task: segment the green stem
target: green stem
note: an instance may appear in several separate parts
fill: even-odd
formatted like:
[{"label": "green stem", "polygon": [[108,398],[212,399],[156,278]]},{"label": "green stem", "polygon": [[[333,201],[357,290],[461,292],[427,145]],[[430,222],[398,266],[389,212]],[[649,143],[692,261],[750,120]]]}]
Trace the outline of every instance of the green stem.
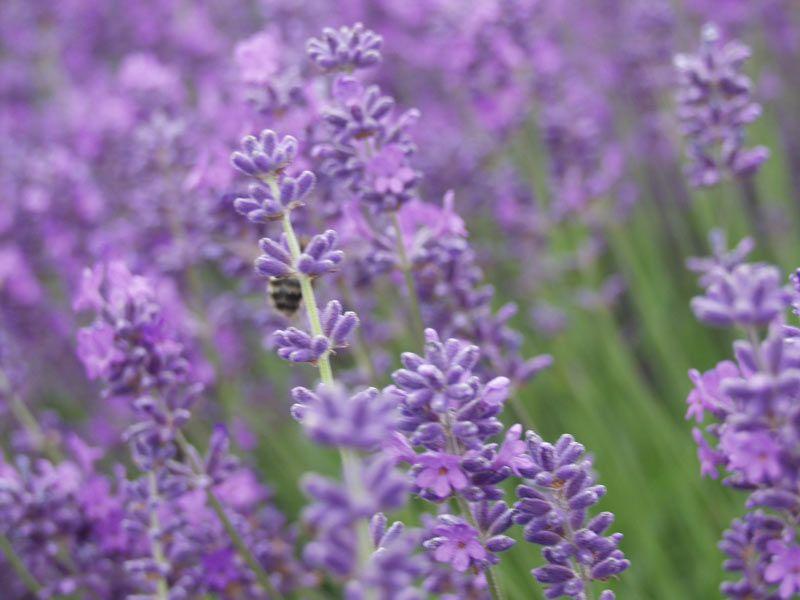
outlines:
[{"label": "green stem", "polygon": [[412,266],[409,260],[406,252],[404,239],[397,212],[392,212],[392,220],[395,231],[396,244],[398,257],[400,262],[400,267],[403,274],[408,294],[412,324],[414,332],[420,342],[424,343],[425,336],[424,331],[425,329],[415,283],[412,271]]},{"label": "green stem", "polygon": [[[253,572],[258,582],[273,598],[282,599],[282,595],[274,585],[265,571],[230,520],[222,504],[210,486],[205,489],[207,499],[241,558],[245,561]],[[198,474],[204,474],[204,468],[195,458],[195,453],[191,445],[182,432],[178,431],[176,435],[176,440],[180,448],[191,463],[192,469]]]},{"label": "green stem", "polygon": [[169,592],[168,584],[160,569],[162,565],[166,564],[166,558],[159,538],[161,529],[158,514],[158,510],[157,501],[159,497],[157,478],[155,471],[149,471],[149,483],[150,503],[152,504],[150,512],[150,519],[151,551],[159,569],[157,584],[156,596],[157,600],[168,600]]},{"label": "green stem", "polygon": [[[296,276],[300,284],[302,296],[312,334],[316,336],[324,335],[311,279],[308,275],[298,272]],[[283,229],[287,239],[287,243],[293,260],[296,264],[302,252],[299,242],[293,228],[289,210],[283,215]],[[334,381],[328,351],[318,359],[318,366],[322,383],[332,385]],[[270,185],[275,187],[273,194],[280,194],[275,181],[270,181]]]},{"label": "green stem", "polygon": [[274,585],[265,571],[250,550],[228,517],[220,501],[209,486],[206,490],[206,495],[209,502],[223,526],[239,554],[246,562],[255,575],[258,582],[273,598],[282,600],[283,596]]},{"label": "green stem", "polygon": [[29,570],[13,548],[12,544],[5,534],[0,535],[0,549],[25,585],[28,590],[38,598],[41,586]]},{"label": "green stem", "polygon": [[[296,276],[300,283],[303,302],[305,307],[307,318],[313,335],[323,335],[323,331],[311,278],[304,274],[298,272]],[[357,497],[363,494],[363,488],[359,474],[359,456],[349,449],[339,448],[345,482],[348,490]],[[357,524],[358,547],[357,562],[360,568],[366,564],[371,553],[371,547],[368,524],[365,520],[361,519]],[[283,229],[293,262],[297,263],[301,254],[300,245],[291,221],[290,211],[285,211],[282,221]],[[331,387],[334,383],[333,374],[328,352],[317,360],[321,383]],[[266,182],[275,196],[279,197],[280,191],[274,178],[268,178]]]}]

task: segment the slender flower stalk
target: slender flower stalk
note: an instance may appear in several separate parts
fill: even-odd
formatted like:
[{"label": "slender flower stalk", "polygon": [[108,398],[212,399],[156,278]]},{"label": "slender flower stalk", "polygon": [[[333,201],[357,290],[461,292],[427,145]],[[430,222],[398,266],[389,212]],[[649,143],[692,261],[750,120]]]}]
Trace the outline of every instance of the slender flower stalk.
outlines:
[{"label": "slender flower stalk", "polygon": [[157,600],[168,600],[169,596],[169,585],[163,572],[162,567],[168,565],[161,541],[161,526],[158,511],[160,501],[158,487],[157,475],[155,471],[151,471],[148,475],[149,493],[149,501],[154,508],[150,512],[150,540],[152,556],[155,561],[157,570],[155,575],[156,579],[156,596]]},{"label": "slender flower stalk", "polygon": [[[295,416],[307,424],[309,403],[317,401],[317,395],[336,395],[338,391],[330,360],[330,354],[334,347],[342,347],[359,322],[354,313],[342,313],[340,305],[335,300],[326,306],[324,324],[312,283],[313,278],[331,271],[341,260],[341,251],[335,250],[336,236],[332,230],[315,237],[304,251],[301,246],[292,221],[293,210],[301,206],[311,190],[315,178],[309,171],[303,172],[296,180],[284,171],[296,155],[297,141],[289,136],[280,141],[274,132],[266,130],[257,138],[246,138],[242,143],[243,152],[233,153],[232,162],[239,170],[258,179],[268,187],[265,193],[252,188],[249,196],[238,200],[237,209],[252,221],[258,221],[261,214],[282,222],[283,246],[265,238],[260,244],[267,253],[257,263],[257,268],[269,276],[290,276],[297,279],[311,335],[295,329],[276,332],[276,336],[289,352],[284,355],[294,362],[313,362],[318,369],[321,385],[315,394],[303,388],[295,388],[294,392],[299,399]],[[339,449],[348,502],[357,507],[367,503],[367,492],[363,477],[368,465],[347,444],[333,442]],[[356,537],[355,560],[355,580],[364,573],[372,553],[368,520],[357,514],[346,517],[354,522]],[[312,248],[317,240],[324,240],[316,244],[317,252]],[[373,591],[367,590],[368,597]]]},{"label": "slender flower stalk", "polygon": [[24,562],[15,551],[11,543],[6,535],[2,534],[0,537],[0,550],[26,587],[28,591],[38,597],[42,587],[27,567]]}]

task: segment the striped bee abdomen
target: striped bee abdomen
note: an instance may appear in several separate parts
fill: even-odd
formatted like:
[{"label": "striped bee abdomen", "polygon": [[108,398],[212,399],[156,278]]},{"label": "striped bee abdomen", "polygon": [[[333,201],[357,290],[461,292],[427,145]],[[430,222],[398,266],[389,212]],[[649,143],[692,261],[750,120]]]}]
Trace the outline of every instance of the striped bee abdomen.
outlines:
[{"label": "striped bee abdomen", "polygon": [[299,280],[294,277],[289,276],[285,277],[271,277],[268,284],[268,294],[271,302],[275,309],[279,311],[288,317],[293,316],[297,311],[302,300],[302,294]]}]

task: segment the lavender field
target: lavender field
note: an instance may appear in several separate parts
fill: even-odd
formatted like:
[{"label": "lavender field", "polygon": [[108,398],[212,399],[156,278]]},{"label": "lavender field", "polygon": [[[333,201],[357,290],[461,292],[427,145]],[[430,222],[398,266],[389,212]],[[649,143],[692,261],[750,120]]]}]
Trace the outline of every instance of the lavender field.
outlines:
[{"label": "lavender field", "polygon": [[790,0],[0,0],[0,600],[319,600],[534,599],[613,600],[800,599],[800,1]]}]

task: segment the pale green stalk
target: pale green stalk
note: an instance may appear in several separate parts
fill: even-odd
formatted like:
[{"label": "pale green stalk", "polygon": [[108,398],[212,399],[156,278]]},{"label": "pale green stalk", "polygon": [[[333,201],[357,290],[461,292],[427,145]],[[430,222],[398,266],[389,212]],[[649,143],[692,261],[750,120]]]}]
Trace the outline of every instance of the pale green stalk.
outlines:
[{"label": "pale green stalk", "polygon": [[160,539],[160,523],[158,513],[158,503],[159,495],[158,490],[157,475],[152,469],[149,473],[149,498],[152,505],[150,511],[150,534],[151,552],[159,568],[156,584],[156,596],[157,600],[168,600],[169,592],[168,584],[164,576],[160,571],[160,567],[166,563],[166,559]]},{"label": "pale green stalk", "polygon": [[[207,499],[241,558],[245,561],[253,572],[260,586],[274,598],[281,600],[283,596],[271,581],[268,575],[236,529],[225,511],[224,507],[210,485],[205,490]],[[176,435],[176,441],[189,460],[194,471],[198,474],[204,474],[204,467],[196,461],[193,448],[182,432],[178,431]]]},{"label": "pale green stalk", "polygon": [[[300,284],[303,302],[311,331],[314,336],[323,336],[323,331],[311,278],[306,274],[298,272],[296,276]],[[364,495],[363,487],[358,472],[359,457],[349,449],[339,448],[345,482],[348,489],[358,498]],[[360,520],[357,525],[358,547],[358,567],[363,567],[368,560],[371,553],[371,546],[368,525],[366,521]],[[299,242],[291,221],[290,211],[286,211],[283,216],[282,223],[288,246],[293,261],[296,265],[302,252]],[[329,352],[325,352],[317,361],[321,382],[327,386],[331,386],[335,383],[329,356]],[[275,197],[279,197],[280,191],[274,177],[270,177],[265,180]]]}]

